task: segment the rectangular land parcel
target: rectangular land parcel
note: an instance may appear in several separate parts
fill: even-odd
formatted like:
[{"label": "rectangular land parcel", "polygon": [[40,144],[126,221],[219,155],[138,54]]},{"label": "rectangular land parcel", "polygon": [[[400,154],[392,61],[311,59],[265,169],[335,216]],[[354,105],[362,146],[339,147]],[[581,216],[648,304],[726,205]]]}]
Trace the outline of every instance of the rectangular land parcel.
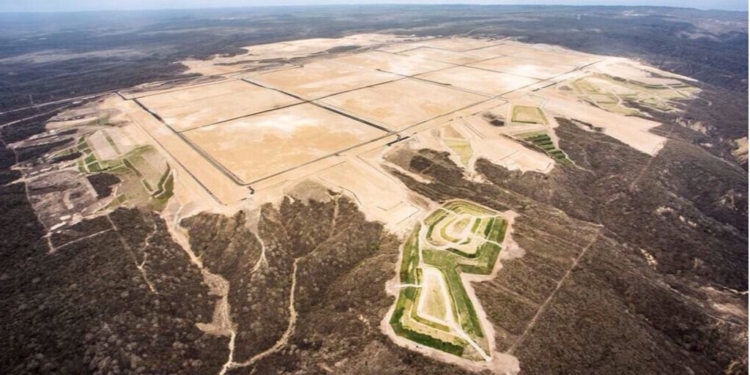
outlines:
[{"label": "rectangular land parcel", "polygon": [[273,175],[388,135],[384,131],[311,104],[305,103],[220,124],[203,127],[183,133],[189,141],[202,150],[212,159],[220,164],[240,180],[239,183],[248,184]]},{"label": "rectangular land parcel", "polygon": [[324,60],[307,64],[301,67],[274,71],[254,75],[248,79],[253,82],[301,97],[309,100],[385,82],[400,79],[401,76],[372,69],[368,69],[349,64],[339,63],[334,60]]},{"label": "rectangular land parcel", "polygon": [[139,102],[156,114],[173,129],[179,132],[207,125],[298,103],[299,100],[279,92],[254,85],[247,82],[234,80],[222,82],[217,84],[203,85],[140,98]]},{"label": "rectangular land parcel", "polygon": [[491,96],[501,95],[538,82],[536,79],[467,67],[460,66],[452,68],[419,75],[418,78],[469,91]]},{"label": "rectangular land parcel", "polygon": [[331,105],[356,116],[379,124],[392,131],[398,131],[415,124],[483,101],[485,97],[439,85],[412,79],[404,79],[397,81],[378,85],[333,96],[322,100],[323,103]]}]

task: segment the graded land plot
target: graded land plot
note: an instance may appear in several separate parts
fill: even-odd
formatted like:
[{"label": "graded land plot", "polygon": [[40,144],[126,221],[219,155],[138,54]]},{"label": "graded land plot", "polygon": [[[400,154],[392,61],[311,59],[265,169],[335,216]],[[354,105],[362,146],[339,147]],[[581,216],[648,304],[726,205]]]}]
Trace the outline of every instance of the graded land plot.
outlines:
[{"label": "graded land plot", "polygon": [[438,39],[433,39],[422,42],[423,45],[433,48],[459,52],[463,52],[489,47],[500,43],[497,41],[468,38],[440,38]]},{"label": "graded land plot", "polygon": [[211,158],[219,163],[244,184],[248,184],[373,140],[388,135],[381,130],[310,104],[301,104],[296,106],[289,107],[216,125],[207,126],[183,133],[189,141],[206,152]]},{"label": "graded land plot", "polygon": [[600,57],[576,53],[569,51],[561,51],[546,49],[539,47],[534,47],[526,45],[507,43],[504,47],[505,54],[516,58],[525,59],[534,62],[544,61],[545,62],[549,61],[558,64],[577,67],[589,64],[600,60]]},{"label": "graded land plot", "polygon": [[295,104],[300,102],[299,100],[274,90],[267,89],[242,81],[230,81],[222,83],[207,85],[150,96],[139,99],[142,104],[161,117],[164,122],[177,131],[184,131],[194,128]]},{"label": "graded land plot", "polygon": [[512,110],[512,121],[515,122],[529,124],[541,124],[548,125],[548,122],[543,112],[540,108],[536,107],[528,106],[514,106]]},{"label": "graded land plot", "polygon": [[476,92],[489,96],[494,96],[504,94],[535,83],[540,81],[535,79],[517,76],[509,74],[471,68],[469,67],[455,67],[448,69],[424,74],[417,76],[418,78],[431,81],[469,91]]},{"label": "graded land plot", "polygon": [[505,49],[505,43],[501,44],[496,44],[466,51],[464,53],[483,60],[487,60],[507,56]]},{"label": "graded land plot", "polygon": [[664,145],[666,138],[648,131],[659,126],[657,122],[633,116],[625,116],[605,110],[553,92],[545,93],[550,99],[545,105],[545,111],[553,117],[564,117],[585,122],[601,128],[604,133],[617,139],[644,153],[655,155]]},{"label": "graded land plot", "polygon": [[332,61],[344,64],[348,64],[365,68],[403,75],[409,76],[452,67],[453,65],[425,59],[417,57],[394,54],[378,51],[369,51],[369,52],[353,54],[338,58]]},{"label": "graded land plot", "polygon": [[403,38],[391,35],[381,34],[359,34],[338,38],[316,38],[257,45],[245,47],[246,53],[232,56],[218,56],[210,60],[187,60],[180,62],[188,67],[190,73],[197,73],[205,75],[222,74],[240,71],[247,68],[254,68],[277,65],[295,60],[324,55],[331,53],[343,52],[354,49],[402,41]]},{"label": "graded land plot", "polygon": [[485,100],[486,97],[412,79],[404,79],[325,98],[322,102],[331,105],[362,118],[382,124],[390,130],[395,131],[401,130],[410,126],[457,110]]},{"label": "graded land plot", "polygon": [[359,67],[348,64],[337,63],[333,60],[324,60],[311,63],[298,68],[281,70],[260,74],[251,75],[248,80],[289,93],[307,99],[316,99],[335,94],[403,78],[397,75]]},{"label": "graded land plot", "polygon": [[401,52],[402,55],[411,56],[446,63],[457,65],[463,65],[477,62],[483,59],[483,58],[471,55],[467,53],[457,52],[442,49],[438,49],[426,47],[422,47]]},{"label": "graded land plot", "polygon": [[500,43],[497,41],[492,41],[469,38],[431,38],[418,41],[406,42],[389,44],[378,48],[378,50],[393,53],[398,53],[416,49],[419,48],[430,48],[460,52],[472,50],[480,48],[484,48]]},{"label": "graded land plot", "polygon": [[631,61],[620,60],[609,64],[597,64],[596,70],[606,75],[619,77],[629,81],[633,81],[648,85],[667,86],[684,89],[696,89],[689,84],[697,82],[692,78],[660,70],[640,64],[635,64]]},{"label": "graded land plot", "polygon": [[402,39],[394,35],[380,34],[357,34],[339,38],[319,38],[305,39],[275,43],[243,47],[248,52],[244,55],[239,55],[234,57],[235,60],[239,58],[256,57],[264,59],[277,59],[282,58],[287,59],[297,57],[306,57],[328,52],[335,49],[364,47],[386,43],[396,42]]},{"label": "graded land plot", "polygon": [[531,60],[512,57],[501,57],[494,59],[482,61],[468,65],[474,67],[526,77],[542,80],[546,80],[571,71],[576,68],[573,66],[559,64],[556,60],[548,61]]},{"label": "graded land plot", "polygon": [[[495,212],[465,201],[451,201],[429,215],[421,224],[417,224],[404,243],[399,275],[401,288],[390,323],[397,335],[423,345],[474,361],[491,361],[490,342],[493,338],[487,336],[474,304],[465,287],[461,274],[490,275],[495,267],[507,229],[507,222]],[[472,242],[473,251],[459,251],[454,248]],[[435,246],[433,241],[445,244],[445,246]]]},{"label": "graded land plot", "polygon": [[111,160],[117,157],[120,153],[116,145],[106,130],[101,130],[96,132],[95,132],[88,137],[88,141],[92,148],[98,159]]},{"label": "graded land plot", "polygon": [[317,174],[317,177],[334,190],[340,188],[351,194],[367,216],[369,220],[376,220],[387,224],[391,223],[396,224],[401,222],[420,210],[408,202],[408,194],[386,174],[358,158],[352,158],[345,163],[326,170]]}]

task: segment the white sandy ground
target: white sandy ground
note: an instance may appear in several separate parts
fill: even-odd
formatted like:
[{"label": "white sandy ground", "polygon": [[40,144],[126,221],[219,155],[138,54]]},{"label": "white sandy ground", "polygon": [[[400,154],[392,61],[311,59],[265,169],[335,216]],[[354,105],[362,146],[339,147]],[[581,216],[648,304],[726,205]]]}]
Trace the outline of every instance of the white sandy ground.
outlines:
[{"label": "white sandy ground", "polygon": [[560,74],[570,71],[575,68],[574,66],[559,64],[553,61],[548,64],[538,63],[534,60],[523,59],[509,56],[505,56],[472,64],[468,67],[474,67],[526,77],[541,80],[548,79]]},{"label": "white sandy ground", "polygon": [[[691,82],[698,82],[691,78],[673,73],[660,70],[623,58],[608,58],[609,62],[604,64],[597,64],[595,71],[610,75],[615,76],[648,84],[664,85],[681,84],[680,80],[685,80]],[[653,73],[665,77],[655,77],[650,74]]]},{"label": "white sandy ground", "polygon": [[[208,76],[230,74],[250,68],[256,68],[264,65],[263,60],[277,60],[287,61],[294,58],[304,58],[314,56],[325,56],[327,50],[337,47],[352,46],[357,46],[361,48],[369,48],[388,43],[394,43],[415,38],[383,34],[357,34],[341,38],[319,38],[258,45],[244,47],[247,53],[229,57],[216,56],[208,60],[188,60],[180,62],[188,68],[188,73],[195,73]],[[221,65],[235,63],[240,64],[230,65]]]},{"label": "white sandy ground", "polygon": [[158,115],[171,127],[180,132],[194,128],[253,114],[264,111],[299,103],[299,100],[279,92],[261,87],[239,80],[230,80],[225,82],[170,92],[141,98],[140,102]]},{"label": "white sandy ground", "polygon": [[249,117],[222,124],[207,126],[184,133],[189,140],[206,152],[244,183],[250,183],[277,173],[315,160],[334,153],[387,136],[385,132],[310,104],[299,105]]},{"label": "white sandy ground", "polygon": [[426,47],[421,47],[412,50],[408,50],[400,53],[402,55],[436,61],[456,65],[463,65],[477,62],[484,59],[467,53],[457,52],[442,49],[438,49]]},{"label": "white sandy ground", "polygon": [[[495,163],[514,169],[548,172],[554,165],[551,160],[542,154],[530,150],[502,135],[498,129],[488,124],[481,116],[484,110],[491,109],[503,104],[502,100],[493,99],[428,121],[417,126],[409,125],[428,116],[442,113],[443,99],[432,104],[420,102],[418,93],[428,93],[427,87],[402,80],[362,91],[374,91],[370,104],[364,102],[354,104],[361,108],[345,111],[363,116],[364,110],[370,109],[381,122],[391,122],[393,127],[407,126],[402,134],[413,139],[391,146],[395,148],[408,144],[415,148],[426,147],[444,151],[450,151],[430,130],[450,122],[470,143],[473,151],[467,172],[468,178],[481,179],[472,169],[477,159],[483,157]],[[571,52],[548,46],[535,45],[531,46],[509,41],[489,41],[458,39],[432,39],[413,42],[411,46],[406,43],[398,43],[381,49],[390,49],[389,53],[373,51],[360,54],[354,53],[306,65],[318,66],[318,73],[329,75],[339,69],[344,73],[353,72],[357,75],[384,74],[374,70],[386,67],[405,73],[416,73],[420,68],[414,65],[414,61],[427,61],[405,55],[394,55],[390,52],[406,51],[423,46],[473,57],[491,58],[500,61],[511,57],[497,57],[499,53],[509,55],[519,62],[534,53],[544,57],[555,56],[556,60],[545,59],[533,61],[534,70],[551,69],[556,72],[563,69],[559,66],[569,67],[603,59],[599,57]],[[118,103],[119,99],[109,98],[103,107],[120,107],[132,117],[138,120],[138,124],[155,146],[172,157],[173,164],[180,164],[176,170],[177,182],[176,196],[185,201],[207,195],[215,197],[218,205],[230,205],[248,198],[248,190],[227,182],[231,180],[225,176],[177,137],[159,128],[164,126],[142,111],[128,103]],[[558,94],[553,86],[533,93],[538,98],[547,116],[566,116],[579,119],[604,128],[606,133],[627,143],[639,150],[652,154],[658,151],[664,140],[647,131],[658,124],[642,119],[625,117],[607,112]],[[195,88],[173,89],[171,93],[153,96],[158,103],[147,103],[157,107],[161,104],[167,111],[173,105],[191,100],[195,105],[213,97],[232,97],[235,89],[240,93],[252,85],[237,81],[205,84]],[[272,179],[275,185],[261,184],[263,189],[276,189],[277,193],[259,192],[267,197],[278,197],[289,184],[302,178],[315,177],[315,173],[340,164],[355,156],[358,150],[351,151],[287,173],[282,177]],[[606,65],[608,74],[617,75],[620,70],[631,79],[637,74],[646,74],[647,69],[634,69],[622,59],[604,58],[604,61],[577,72],[556,78],[557,81],[585,76],[588,71]],[[314,49],[321,41],[310,40],[290,43],[259,46],[255,49],[257,58],[270,58],[264,54],[274,50],[279,56],[288,53],[303,55]],[[395,219],[384,219],[383,208],[372,204],[364,204],[363,209],[371,215],[389,223],[389,227],[395,227],[394,220],[400,220],[411,212],[408,204],[402,203],[401,208],[391,207]],[[370,40],[374,45],[399,39],[391,36],[379,36],[365,35],[342,40],[327,40],[331,46],[352,45],[351,40],[357,40],[363,44]],[[235,134],[228,130],[219,130],[224,145],[229,148],[239,150],[232,142],[242,144],[241,140],[256,136],[245,131]],[[508,75],[507,79],[491,80],[490,85],[505,90],[530,82],[514,75]],[[335,183],[341,184],[342,190],[361,191],[364,197],[373,188],[343,181],[339,176]],[[539,84],[506,95],[513,103],[525,101],[532,89],[544,85]],[[402,191],[409,191],[392,179],[387,183],[377,183],[378,187],[397,184],[397,188],[390,193],[403,199],[407,194]],[[457,67],[423,75],[429,77],[446,71],[474,73],[476,69]],[[247,179],[257,174],[251,160],[241,162],[249,164],[244,167]],[[395,106],[399,110],[392,110],[388,113],[373,111],[380,102],[395,102],[391,105],[382,105],[386,110]],[[216,139],[211,146],[213,153],[223,154],[225,150],[220,148],[222,141]],[[399,101],[393,101],[393,97],[407,98],[415,103],[399,107]],[[235,152],[234,159],[245,159],[253,152],[244,150],[241,155]],[[524,129],[515,130],[511,124],[505,132],[509,134],[516,134]],[[477,81],[477,77],[451,79],[468,82]],[[382,160],[367,162],[377,170]],[[358,87],[362,82],[348,82],[345,87]],[[328,182],[333,183],[334,172],[327,172]],[[283,171],[282,165],[274,165],[273,171]],[[411,119],[398,122],[399,117],[415,116]],[[198,137],[196,131],[185,133],[189,137]],[[447,95],[446,99],[453,104],[455,97]],[[268,91],[259,90],[256,95],[264,96]],[[252,200],[260,202],[264,199],[256,195]],[[259,153],[265,156],[276,152],[268,151]],[[371,151],[377,155],[386,150],[385,146],[381,151]],[[228,156],[214,156],[227,160],[232,158]],[[342,170],[348,170],[355,164],[351,163]],[[388,61],[387,56],[394,56],[394,62]],[[493,76],[500,73],[481,71]],[[332,97],[327,100],[346,98],[344,93],[340,98]],[[175,118],[175,124],[186,119]],[[200,207],[212,206],[199,202]],[[444,87],[435,85],[437,92]],[[430,64],[430,70],[439,65]],[[389,176],[386,172],[381,170],[377,172]],[[149,98],[144,96],[143,101],[149,102]],[[438,63],[441,68],[448,63]],[[318,81],[312,86],[324,84]],[[505,110],[510,111],[511,106],[506,106]],[[184,189],[194,193],[183,193]],[[369,77],[364,82],[372,82]],[[450,93],[456,90],[446,89]],[[484,89],[491,92],[496,89]],[[553,120],[551,126],[557,124]],[[375,146],[367,150],[375,150]],[[203,193],[195,193],[203,189]],[[510,82],[511,86],[504,86]]]},{"label": "white sandy ground", "polygon": [[452,67],[453,65],[436,61],[424,59],[417,57],[392,54],[380,51],[373,51],[364,53],[347,55],[332,60],[341,64],[346,64],[403,75],[409,76]]},{"label": "white sandy ground", "polygon": [[418,78],[439,83],[468,91],[483,94],[489,96],[499,95],[526,86],[536,83],[539,80],[524,77],[491,71],[476,69],[468,67],[455,67],[448,69],[419,75]]},{"label": "white sandy ground", "polygon": [[270,87],[287,92],[306,99],[315,99],[342,92],[403,78],[398,75],[365,68],[348,64],[341,64],[331,60],[319,60],[298,68],[281,70],[264,73],[256,73],[248,76],[248,80]]},{"label": "white sandy ground", "polygon": [[485,100],[485,97],[413,79],[403,79],[397,81],[345,93],[326,98],[322,102],[343,110],[350,114],[384,125],[390,130],[398,131],[415,124]]},{"label": "white sandy ground", "polygon": [[556,116],[571,118],[583,121],[604,129],[604,133],[625,143],[639,151],[651,155],[656,155],[665,144],[666,138],[654,134],[648,131],[660,125],[660,123],[636,117],[624,116],[603,110],[582,102],[553,93],[544,93],[551,97],[544,107],[544,111]]}]

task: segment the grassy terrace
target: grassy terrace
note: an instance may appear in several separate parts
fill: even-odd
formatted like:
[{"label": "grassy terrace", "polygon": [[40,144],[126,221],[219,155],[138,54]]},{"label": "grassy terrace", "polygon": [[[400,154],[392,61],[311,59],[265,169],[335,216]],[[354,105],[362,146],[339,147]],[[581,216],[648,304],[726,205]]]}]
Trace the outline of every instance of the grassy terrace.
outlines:
[{"label": "grassy terrace", "polygon": [[[465,213],[479,218],[474,221],[470,236],[478,236],[482,239],[473,254],[467,254],[456,249],[440,250],[431,247],[430,243],[419,237],[421,225],[417,225],[412,231],[403,246],[402,252],[403,256],[399,274],[401,286],[395,309],[390,321],[395,333],[416,343],[459,356],[476,355],[475,350],[469,348],[470,343],[458,337],[460,333],[451,328],[451,324],[457,324],[464,333],[481,347],[488,347],[487,338],[475,307],[466,290],[461,274],[474,274],[489,275],[494,268],[501,249],[499,245],[504,239],[508,223],[491,211],[467,202],[455,201],[444,204],[443,209],[437,210],[425,220],[427,237],[443,233],[434,226],[441,226],[443,220],[466,221]],[[430,266],[440,271],[448,287],[449,305],[456,323],[445,322],[445,324],[420,316],[418,309],[421,294],[425,293],[421,270],[421,266]],[[467,239],[439,238],[439,242],[458,243]],[[458,214],[463,217],[450,214],[447,210]]]},{"label": "grassy terrace", "polygon": [[525,106],[515,106],[512,111],[512,121],[514,122],[532,124],[543,124],[547,126],[548,122],[544,114],[541,109],[537,107]]},{"label": "grassy terrace", "polygon": [[[404,286],[400,290],[395,309],[390,321],[395,333],[400,336],[420,344],[459,356],[463,355],[464,345],[444,341],[409,328],[409,321],[412,320],[438,330],[448,331],[449,327],[430,322],[418,317],[416,305],[420,292],[419,288],[412,286]],[[419,225],[417,225],[404,243],[402,253],[403,257],[399,273],[401,284],[408,285],[416,285],[421,284],[421,273],[419,267]]]},{"label": "grassy terrace", "polygon": [[541,134],[537,133],[533,133],[526,135],[519,135],[523,140],[530,143],[536,148],[544,152],[556,161],[562,164],[568,165],[572,165],[572,161],[570,161],[562,150],[557,149],[549,135],[545,133]]},{"label": "grassy terrace", "polygon": [[80,151],[83,155],[77,160],[77,168],[84,173],[93,173],[106,172],[118,176],[123,182],[119,188],[119,192],[108,207],[113,208],[128,202],[142,204],[160,212],[165,207],[174,190],[174,177],[170,166],[165,163],[160,167],[156,167],[149,159],[157,152],[149,146],[138,147],[124,154],[119,154],[119,150],[113,145],[114,141],[107,135],[107,140],[118,152],[118,157],[111,160],[102,160],[98,158],[86,136],[80,138],[76,145],[70,151]]}]

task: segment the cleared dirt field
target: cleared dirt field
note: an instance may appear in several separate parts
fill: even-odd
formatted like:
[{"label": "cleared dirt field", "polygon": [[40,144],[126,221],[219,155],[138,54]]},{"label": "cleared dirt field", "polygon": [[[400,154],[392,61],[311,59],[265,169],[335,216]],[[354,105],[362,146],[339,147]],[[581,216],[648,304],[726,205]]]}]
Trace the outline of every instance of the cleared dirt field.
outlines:
[{"label": "cleared dirt field", "polygon": [[411,56],[406,56],[377,51],[373,51],[362,53],[349,55],[333,60],[338,63],[351,65],[403,75],[409,76],[452,67],[453,65]]},{"label": "cleared dirt field", "polygon": [[497,41],[484,40],[467,38],[441,38],[424,41],[423,44],[436,49],[441,49],[460,52],[469,51],[481,48],[485,48],[497,44]]},{"label": "cleared dirt field", "polygon": [[477,92],[489,96],[493,96],[503,94],[537,82],[539,80],[502,73],[494,72],[466,67],[454,67],[454,68],[423,74],[417,77],[427,80],[473,92]]},{"label": "cleared dirt field", "polygon": [[519,43],[509,42],[502,47],[505,55],[528,60],[537,64],[546,65],[550,63],[575,66],[582,66],[600,60],[597,56],[579,53],[575,53],[571,51],[552,50],[549,46],[529,45],[523,45]]},{"label": "cleared dirt field", "polygon": [[180,62],[188,67],[190,73],[197,73],[205,75],[222,74],[228,74],[246,69],[279,63],[288,62],[293,59],[305,58],[317,55],[325,56],[331,51],[344,48],[353,49],[403,41],[402,37],[384,34],[358,34],[339,38],[317,38],[266,44],[244,47],[246,53],[228,57],[216,57],[210,60],[187,60]]},{"label": "cleared dirt field", "polygon": [[563,65],[553,61],[544,64],[539,61],[534,61],[526,59],[522,59],[513,57],[500,57],[494,59],[483,61],[470,65],[470,66],[489,70],[542,80],[550,78],[573,70],[576,66]]},{"label": "cleared dirt field", "polygon": [[116,158],[120,153],[109,134],[106,130],[100,130],[89,136],[87,140],[89,144],[92,148],[97,158],[101,160],[111,160]]},{"label": "cleared dirt field", "polygon": [[331,60],[326,60],[308,64],[302,67],[271,72],[263,74],[253,74],[249,79],[254,82],[302,97],[306,99],[315,99],[342,92],[389,81],[400,79],[399,75],[361,68],[347,64],[341,64]]},{"label": "cleared dirt field", "polygon": [[388,129],[396,131],[426,120],[445,114],[487,99],[481,96],[412,79],[404,79],[337,95],[324,99],[323,102],[342,109],[351,114],[385,125]]},{"label": "cleared dirt field", "polygon": [[[631,61],[621,60],[606,64],[600,64],[595,69],[607,75],[611,75],[652,85],[674,85],[679,86],[683,85],[683,81],[687,81],[694,82],[694,79],[676,74],[658,70],[644,65],[636,64]],[[650,74],[655,72],[655,75]]]},{"label": "cleared dirt field", "polygon": [[591,105],[567,98],[560,97],[549,101],[544,110],[554,116],[559,116],[571,118],[586,122],[602,128],[605,133],[625,143],[638,150],[654,156],[663,146],[667,139],[648,131],[653,128],[659,126],[659,123],[632,116],[624,116],[597,108]]},{"label": "cleared dirt field", "polygon": [[290,107],[217,125],[208,126],[183,133],[190,141],[227,169],[244,183],[251,183],[258,180],[386,135],[383,131],[310,104],[303,104]]},{"label": "cleared dirt field", "polygon": [[477,62],[483,59],[482,57],[478,57],[465,53],[447,50],[424,47],[419,48],[402,52],[399,54],[447,63],[458,65],[463,65]]},{"label": "cleared dirt field", "polygon": [[159,115],[168,125],[177,131],[183,131],[207,125],[298,103],[301,102],[290,96],[242,81],[230,81],[217,84],[206,85],[142,98],[138,100],[148,108]]},{"label": "cleared dirt field", "polygon": [[476,39],[462,38],[434,38],[415,42],[399,43],[384,46],[379,48],[379,50],[394,53],[398,53],[423,47],[453,51],[459,52],[473,50],[479,48],[484,48],[500,43],[497,41],[489,41]]},{"label": "cleared dirt field", "polygon": [[390,176],[382,171],[377,169],[359,158],[351,158],[347,162],[324,171],[318,174],[318,178],[327,186],[334,190],[342,190],[347,194],[351,195],[360,206],[368,217],[368,219],[380,221],[392,228],[416,213],[420,210],[408,201],[408,194],[397,181],[392,180]]}]

